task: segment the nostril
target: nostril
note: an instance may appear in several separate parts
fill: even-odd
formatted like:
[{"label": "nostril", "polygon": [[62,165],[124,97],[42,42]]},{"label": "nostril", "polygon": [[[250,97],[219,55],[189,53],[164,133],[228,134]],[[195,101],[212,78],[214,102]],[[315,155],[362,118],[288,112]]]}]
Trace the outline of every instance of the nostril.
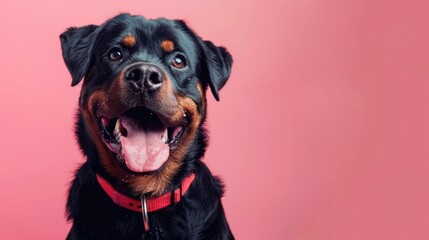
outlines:
[{"label": "nostril", "polygon": [[132,71],[128,72],[128,75],[127,73],[126,78],[127,80],[138,81],[142,80],[143,73],[142,72],[140,69],[133,69]]},{"label": "nostril", "polygon": [[159,73],[155,72],[151,72],[149,77],[149,81],[153,84],[157,84],[161,82],[162,82],[161,78]]}]

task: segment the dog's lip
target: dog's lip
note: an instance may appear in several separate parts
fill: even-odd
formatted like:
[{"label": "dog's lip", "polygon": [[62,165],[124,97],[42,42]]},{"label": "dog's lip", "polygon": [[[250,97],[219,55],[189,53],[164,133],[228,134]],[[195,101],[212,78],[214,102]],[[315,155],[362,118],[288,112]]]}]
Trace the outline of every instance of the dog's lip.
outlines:
[{"label": "dog's lip", "polygon": [[113,114],[107,113],[109,111],[105,111],[101,109],[96,109],[95,112],[96,121],[101,122],[102,117],[103,118],[112,119],[117,119],[124,115],[124,114],[130,110],[138,108],[143,109],[152,113],[156,115],[162,123],[162,124],[168,128],[169,127],[175,127],[180,125],[185,126],[191,121],[190,115],[185,111],[184,111],[182,115],[183,117],[174,121],[167,121],[171,119],[167,119],[164,117],[162,117],[159,111],[152,110],[151,108],[146,108],[148,107],[138,105],[133,107],[126,108],[121,111],[117,114]]}]

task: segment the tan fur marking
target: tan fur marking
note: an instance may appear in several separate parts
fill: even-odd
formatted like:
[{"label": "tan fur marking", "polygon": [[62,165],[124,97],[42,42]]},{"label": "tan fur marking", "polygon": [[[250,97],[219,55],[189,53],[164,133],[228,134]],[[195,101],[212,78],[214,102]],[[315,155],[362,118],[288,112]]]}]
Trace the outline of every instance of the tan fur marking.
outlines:
[{"label": "tan fur marking", "polygon": [[123,45],[128,46],[126,47],[131,47],[135,46],[136,42],[136,40],[135,36],[129,35],[128,35],[124,37],[122,41]]},{"label": "tan fur marking", "polygon": [[[176,175],[183,163],[183,159],[188,151],[197,135],[202,120],[202,116],[205,112],[206,100],[201,84],[196,85],[198,90],[202,95],[203,105],[202,112],[198,112],[197,104],[191,98],[174,93],[169,78],[165,79],[163,86],[164,89],[160,89],[159,101],[164,102],[162,106],[168,106],[169,110],[166,110],[171,113],[169,119],[172,123],[181,121],[185,112],[189,115],[192,120],[185,131],[177,148],[171,152],[168,160],[157,172],[150,175],[142,175],[127,173],[121,169],[120,163],[103,142],[96,119],[93,113],[95,107],[104,111],[110,114],[116,114],[122,103],[121,96],[128,90],[123,81],[123,75],[120,75],[108,89],[100,89],[92,93],[88,100],[87,104],[81,105],[81,113],[89,131],[90,136],[95,144],[100,157],[100,162],[106,172],[114,178],[116,182],[112,183],[116,189],[125,191],[130,190],[134,193],[134,198],[148,193],[154,196],[159,196],[165,192],[173,177]],[[86,84],[82,86],[85,88]]]},{"label": "tan fur marking", "polygon": [[174,47],[174,43],[170,40],[164,40],[161,44],[162,49],[166,52],[171,52],[173,51],[175,46]]},{"label": "tan fur marking", "polygon": [[[143,193],[150,192],[160,194],[162,193],[166,186],[160,183],[168,182],[157,175],[145,176],[136,176],[131,174],[127,174],[123,171],[122,171],[116,158],[114,158],[103,141],[98,129],[98,127],[95,118],[91,113],[94,106],[96,105],[106,107],[106,95],[104,90],[98,90],[89,97],[88,105],[82,107],[82,115],[89,129],[89,133],[95,144],[100,157],[100,162],[107,173],[116,179],[119,183],[112,183],[119,190],[123,184],[118,181],[121,180],[127,182],[131,182],[131,189]],[[137,181],[139,183],[140,187],[137,187],[132,184]]]},{"label": "tan fur marking", "polygon": [[[176,175],[183,163],[183,159],[198,133],[198,129],[201,123],[201,116],[197,109],[197,105],[189,98],[176,95],[175,97],[179,103],[175,108],[175,113],[171,115],[170,120],[172,122],[178,122],[183,116],[186,111],[189,114],[192,121],[188,126],[187,130],[183,134],[178,147],[174,151],[170,152],[170,155],[167,161],[161,169],[157,172],[159,173],[143,177],[141,176],[137,176],[129,181],[132,189],[143,194],[150,193],[154,196],[160,195],[164,193],[168,185],[174,176]],[[162,91],[172,91],[170,81],[167,77],[164,84],[165,89],[160,90]],[[161,95],[165,96],[166,92]]]},{"label": "tan fur marking", "polygon": [[203,91],[203,87],[200,81],[199,83],[198,81],[197,85],[197,89],[200,94],[202,101],[202,106],[203,110],[201,111],[205,112],[206,110],[207,102],[204,90]]},{"label": "tan fur marking", "polygon": [[[183,159],[196,136],[201,123],[201,118],[197,110],[197,105],[191,99],[183,97],[179,97],[179,103],[182,108],[179,109],[177,114],[183,115],[183,110],[184,110],[191,115],[192,122],[188,126],[181,139],[178,148],[171,152],[169,158],[157,175],[151,175],[153,181],[145,181],[139,177],[134,178],[131,182],[132,188],[137,191],[143,193],[152,192],[152,195],[160,195],[165,192],[165,189],[172,179],[177,173],[183,163]],[[156,189],[153,191],[148,191],[148,187],[150,189]]]}]

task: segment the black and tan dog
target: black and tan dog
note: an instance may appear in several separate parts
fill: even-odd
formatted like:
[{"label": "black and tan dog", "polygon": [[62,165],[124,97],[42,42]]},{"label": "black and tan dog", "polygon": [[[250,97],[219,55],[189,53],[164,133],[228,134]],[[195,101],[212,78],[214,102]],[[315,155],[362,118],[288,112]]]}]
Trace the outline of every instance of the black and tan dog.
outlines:
[{"label": "black and tan dog", "polygon": [[84,79],[80,96],[76,132],[80,146],[87,160],[77,172],[69,193],[67,208],[68,217],[73,223],[68,239],[233,239],[221,202],[223,191],[222,183],[213,176],[201,160],[207,145],[207,137],[203,127],[207,108],[205,92],[208,86],[218,101],[218,92],[224,85],[229,77],[232,63],[231,55],[222,47],[217,47],[209,41],[204,41],[185,25],[183,21],[162,19],[150,20],[140,16],[121,14],[99,26],[93,25],[69,29],[60,36],[64,60],[72,76],[72,87]]}]

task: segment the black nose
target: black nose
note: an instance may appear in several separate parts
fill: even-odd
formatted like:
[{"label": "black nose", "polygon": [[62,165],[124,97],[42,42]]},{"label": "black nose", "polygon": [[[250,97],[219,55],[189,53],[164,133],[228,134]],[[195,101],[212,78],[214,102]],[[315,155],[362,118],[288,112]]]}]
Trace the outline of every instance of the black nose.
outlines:
[{"label": "black nose", "polygon": [[150,90],[155,90],[161,87],[163,82],[164,76],[163,71],[155,65],[143,63],[138,63],[140,64],[135,64],[128,68],[125,72],[125,79],[135,84],[138,88]]}]

